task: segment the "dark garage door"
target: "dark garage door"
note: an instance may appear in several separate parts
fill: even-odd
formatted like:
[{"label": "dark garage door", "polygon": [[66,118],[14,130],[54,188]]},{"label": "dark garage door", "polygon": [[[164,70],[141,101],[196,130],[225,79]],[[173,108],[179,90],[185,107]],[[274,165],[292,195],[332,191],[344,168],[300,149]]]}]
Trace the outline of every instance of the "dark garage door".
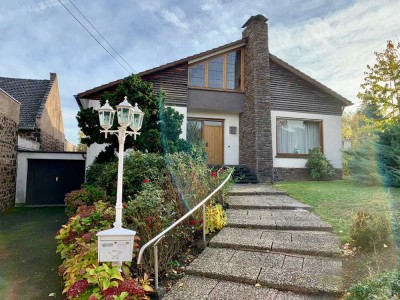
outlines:
[{"label": "dark garage door", "polygon": [[84,182],[85,166],[85,160],[54,160],[32,159],[28,161],[27,189],[26,192],[26,205],[45,205],[64,204],[64,198],[65,194],[80,188],[82,183]]}]

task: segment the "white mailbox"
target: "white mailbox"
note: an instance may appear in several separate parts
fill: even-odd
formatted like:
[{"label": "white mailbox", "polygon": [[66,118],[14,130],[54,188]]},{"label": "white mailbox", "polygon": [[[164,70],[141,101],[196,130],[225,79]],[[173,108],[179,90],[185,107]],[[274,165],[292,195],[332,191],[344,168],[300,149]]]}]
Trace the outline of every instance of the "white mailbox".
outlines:
[{"label": "white mailbox", "polygon": [[101,231],[96,234],[98,237],[98,262],[117,262],[132,261],[133,255],[134,237],[136,233],[135,231],[122,228],[114,228],[102,231]]}]

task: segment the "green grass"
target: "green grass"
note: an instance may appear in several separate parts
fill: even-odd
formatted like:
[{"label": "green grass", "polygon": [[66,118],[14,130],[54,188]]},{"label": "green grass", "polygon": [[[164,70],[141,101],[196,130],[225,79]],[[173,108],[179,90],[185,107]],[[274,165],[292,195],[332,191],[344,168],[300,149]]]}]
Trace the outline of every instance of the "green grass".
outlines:
[{"label": "green grass", "polygon": [[335,231],[340,237],[343,243],[350,241],[351,217],[352,213],[362,210],[387,210],[392,212],[392,216],[398,216],[396,212],[391,211],[392,203],[400,204],[400,188],[391,188],[391,194],[388,194],[388,189],[384,187],[369,187],[359,186],[349,179],[344,180],[322,181],[283,182],[275,184],[275,188],[287,191],[291,197],[297,199],[303,203],[311,205],[314,209],[315,213],[328,223],[332,225]]},{"label": "green grass", "polygon": [[55,253],[56,249],[56,241],[54,237],[61,225],[66,223],[67,218],[62,207],[53,207],[51,208],[16,208],[4,213],[0,214],[0,299],[48,299],[50,293],[56,293],[56,299],[62,299],[62,281],[57,272],[58,265],[61,263],[59,255]]}]

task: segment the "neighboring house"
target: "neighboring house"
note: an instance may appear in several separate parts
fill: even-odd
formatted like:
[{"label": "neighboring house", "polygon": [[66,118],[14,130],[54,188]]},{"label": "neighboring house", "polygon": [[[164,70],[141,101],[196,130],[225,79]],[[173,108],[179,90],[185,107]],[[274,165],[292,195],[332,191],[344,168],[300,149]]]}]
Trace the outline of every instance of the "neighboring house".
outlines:
[{"label": "neighboring house", "polygon": [[15,183],[16,179],[17,157],[17,133],[19,121],[20,107],[20,103],[0,88],[0,212],[8,208],[13,206],[15,197],[16,187]]},{"label": "neighboring house", "polygon": [[[162,89],[166,94],[166,103],[184,115],[183,133],[182,137],[189,139],[202,139],[207,153],[209,164],[244,165],[257,174],[258,179],[262,182],[270,180],[286,180],[308,178],[305,166],[308,151],[313,148],[319,146],[341,175],[342,162],[341,149],[341,116],[344,108],[353,103],[277,57],[269,53],[267,19],[261,14],[250,18],[243,26],[243,39],[142,72],[138,74],[141,78],[154,84],[155,90]],[[98,108],[101,95],[106,91],[114,91],[122,79],[77,94],[76,98],[79,106]],[[91,162],[104,145],[96,145],[89,146],[87,164]]]},{"label": "neighboring house", "polygon": [[20,109],[18,132],[18,147],[20,150],[59,151],[64,151],[64,129],[61,108],[57,77],[55,73],[50,73],[50,80],[23,79],[0,77],[0,88],[10,95],[21,104]]}]

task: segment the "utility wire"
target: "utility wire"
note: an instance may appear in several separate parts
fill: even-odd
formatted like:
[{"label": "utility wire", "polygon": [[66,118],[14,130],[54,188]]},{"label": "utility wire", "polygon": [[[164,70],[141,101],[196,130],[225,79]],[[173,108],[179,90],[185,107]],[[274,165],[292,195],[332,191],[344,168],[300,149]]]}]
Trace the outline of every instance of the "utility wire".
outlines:
[{"label": "utility wire", "polygon": [[96,28],[87,18],[79,9],[71,0],[69,0],[69,1],[82,16],[88,23],[103,39],[114,52],[119,56],[132,71],[132,72],[136,73],[132,66],[120,55],[117,51],[107,40]]},{"label": "utility wire", "polygon": [[117,60],[115,56],[110,53],[99,41],[87,28],[83,25],[69,9],[63,4],[61,0],[58,0],[58,1],[69,13],[88,33],[112,58],[123,68],[129,73],[127,74],[131,74],[131,72]]}]

